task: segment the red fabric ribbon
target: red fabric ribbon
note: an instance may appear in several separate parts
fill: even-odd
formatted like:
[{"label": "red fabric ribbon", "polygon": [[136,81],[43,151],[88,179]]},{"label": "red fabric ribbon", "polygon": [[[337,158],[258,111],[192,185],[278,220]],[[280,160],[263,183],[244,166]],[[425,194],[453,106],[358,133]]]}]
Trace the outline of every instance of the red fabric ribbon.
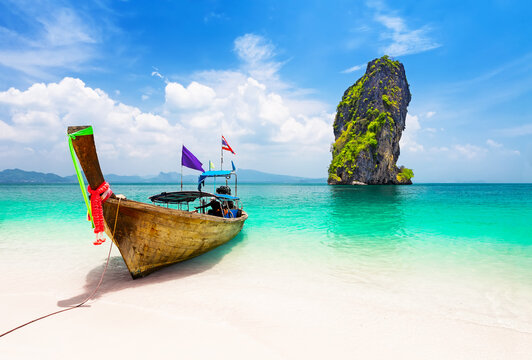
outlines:
[{"label": "red fabric ribbon", "polygon": [[96,241],[92,244],[99,245],[105,242],[104,233],[105,227],[102,204],[104,202],[111,196],[112,192],[108,183],[104,181],[95,191],[91,189],[90,184],[88,187],[88,191],[91,195],[90,201],[91,205],[91,211],[95,228],[94,227],[94,232],[96,235]]}]

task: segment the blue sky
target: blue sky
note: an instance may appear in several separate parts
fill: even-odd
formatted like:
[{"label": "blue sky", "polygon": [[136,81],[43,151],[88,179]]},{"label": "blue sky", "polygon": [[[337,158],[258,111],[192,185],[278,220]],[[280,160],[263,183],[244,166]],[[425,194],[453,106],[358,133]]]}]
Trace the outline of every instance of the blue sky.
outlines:
[{"label": "blue sky", "polygon": [[401,1],[98,1],[91,2],[49,1],[0,1],[0,169],[15,168],[65,174],[72,174],[64,133],[68,124],[94,124],[103,172],[146,175],[179,170],[179,148],[183,142],[203,161],[219,162],[219,138],[222,131],[238,155],[233,158],[238,166],[277,173],[318,177],[326,177],[335,108],[346,88],[362,76],[367,62],[386,53],[404,63],[412,95],[399,163],[414,169],[417,182],[489,181],[494,182],[532,182],[532,79],[531,4],[526,1]]}]

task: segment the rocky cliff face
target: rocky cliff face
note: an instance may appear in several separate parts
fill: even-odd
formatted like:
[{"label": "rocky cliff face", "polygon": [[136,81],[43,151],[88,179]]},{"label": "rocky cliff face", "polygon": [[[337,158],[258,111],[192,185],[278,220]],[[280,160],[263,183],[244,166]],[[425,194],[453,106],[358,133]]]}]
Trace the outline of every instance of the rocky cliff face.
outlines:
[{"label": "rocky cliff face", "polygon": [[404,168],[397,168],[396,163],[400,153],[399,142],[402,132],[405,128],[407,109],[411,96],[403,65],[397,61],[393,61],[386,56],[368,63],[366,73],[353,85],[346,90],[338,106],[334,126],[335,141],[332,145],[331,150],[333,158],[330,165],[328,184],[411,184],[412,170]]}]

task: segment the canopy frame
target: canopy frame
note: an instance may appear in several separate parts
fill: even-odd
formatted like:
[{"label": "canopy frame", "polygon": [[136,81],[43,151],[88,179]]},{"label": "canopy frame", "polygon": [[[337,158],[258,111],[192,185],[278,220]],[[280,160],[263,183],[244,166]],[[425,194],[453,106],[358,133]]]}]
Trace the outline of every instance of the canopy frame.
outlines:
[{"label": "canopy frame", "polygon": [[201,174],[198,179],[198,191],[201,192],[201,188],[206,184],[204,183],[207,178],[212,178],[225,177],[228,181],[233,175],[235,179],[235,197],[237,194],[237,175],[234,169],[234,164],[233,166],[233,170],[225,170],[207,171]]}]

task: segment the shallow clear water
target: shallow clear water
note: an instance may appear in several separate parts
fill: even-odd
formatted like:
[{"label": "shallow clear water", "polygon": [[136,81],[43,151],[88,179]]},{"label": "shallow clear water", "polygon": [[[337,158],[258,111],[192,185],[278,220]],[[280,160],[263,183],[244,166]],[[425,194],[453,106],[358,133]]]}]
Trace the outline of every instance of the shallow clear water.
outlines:
[{"label": "shallow clear water", "polygon": [[[384,289],[385,294],[407,294],[418,301],[453,309],[450,316],[525,330],[532,328],[532,184],[424,184],[409,186],[364,186],[360,187],[315,185],[262,185],[242,184],[237,189],[249,217],[240,235],[227,246],[214,251],[225,256],[221,261],[232,262],[242,271],[260,266],[267,271],[291,271],[314,275],[319,281],[361,285]],[[46,257],[68,256],[70,248],[78,248],[78,256],[91,246],[92,234],[85,218],[85,207],[78,185],[0,185],[0,259],[5,277],[24,277],[9,273],[9,266],[33,255],[32,262],[41,261],[40,269],[46,269]],[[148,202],[148,196],[164,191],[178,190],[176,185],[163,184],[143,185],[113,185],[114,192],[126,194],[130,199]]]}]

